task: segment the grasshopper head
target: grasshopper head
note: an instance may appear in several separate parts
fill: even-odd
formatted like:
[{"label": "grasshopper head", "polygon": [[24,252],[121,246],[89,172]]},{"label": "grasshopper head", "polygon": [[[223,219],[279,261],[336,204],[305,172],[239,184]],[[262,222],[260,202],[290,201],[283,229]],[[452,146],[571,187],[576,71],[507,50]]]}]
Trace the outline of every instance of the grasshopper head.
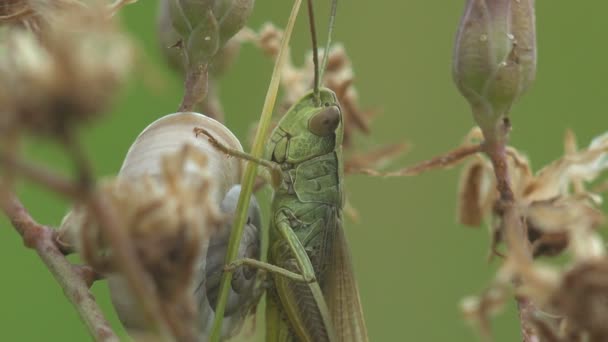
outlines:
[{"label": "grasshopper head", "polygon": [[272,136],[272,142],[268,148],[271,159],[277,162],[298,163],[331,152],[341,145],[343,134],[343,126],[341,110],[335,93],[329,89],[323,88],[319,91],[320,104],[318,104],[312,92],[305,95],[291,107],[279,123]]}]

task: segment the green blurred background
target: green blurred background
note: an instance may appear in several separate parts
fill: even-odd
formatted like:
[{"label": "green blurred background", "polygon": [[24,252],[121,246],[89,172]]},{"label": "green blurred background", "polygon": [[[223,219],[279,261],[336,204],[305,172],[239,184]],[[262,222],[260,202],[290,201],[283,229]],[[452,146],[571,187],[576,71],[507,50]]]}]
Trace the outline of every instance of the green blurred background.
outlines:
[{"label": "green blurred background", "polygon": [[[349,198],[361,214],[361,223],[348,222],[347,227],[369,330],[372,341],[477,341],[476,334],[461,316],[458,304],[465,295],[479,293],[491,278],[495,265],[487,264],[488,230],[463,227],[455,222],[458,169],[403,179],[382,179],[359,176],[348,177],[347,184]],[[467,105],[451,81],[451,48],[465,1],[379,1],[349,0],[340,3],[335,39],[344,43],[355,67],[357,88],[364,106],[382,109],[382,115],[374,122],[372,138],[358,141],[362,149],[394,141],[407,141],[413,144],[411,152],[398,161],[398,165],[407,164],[438,154],[455,146],[473,124]],[[529,154],[536,169],[561,154],[563,133],[566,128],[574,129],[582,145],[605,130],[604,119],[608,50],[601,42],[606,41],[605,14],[608,10],[608,1],[540,1],[537,6],[539,64],[537,80],[531,90],[513,109],[512,143]],[[143,128],[155,119],[176,110],[181,94],[181,80],[168,69],[159,55],[155,38],[156,1],[143,0],[121,11],[124,24],[137,40],[140,51],[139,65],[130,84],[122,93],[111,114],[81,132],[99,175],[112,175],[118,170],[128,147]],[[82,324],[50,274],[31,250],[27,250],[5,219],[0,219],[0,267],[2,271],[0,293],[0,338],[5,341],[84,341],[89,339]],[[272,65],[256,48],[245,44],[237,63],[221,81],[222,101],[227,114],[227,125],[242,139],[249,125],[259,116]],[[22,183],[19,194],[38,221],[58,226],[68,204],[38,187]],[[291,4],[291,0],[258,1],[249,25],[257,30],[266,20],[284,26]],[[27,148],[29,157],[51,163],[55,168],[69,172],[64,156],[46,141],[31,141]],[[520,336],[513,303],[493,322],[498,341],[516,341]],[[307,26],[301,16],[293,39],[294,55],[299,63],[309,46]],[[105,282],[94,285],[94,292],[114,327],[123,332],[110,304]]]}]

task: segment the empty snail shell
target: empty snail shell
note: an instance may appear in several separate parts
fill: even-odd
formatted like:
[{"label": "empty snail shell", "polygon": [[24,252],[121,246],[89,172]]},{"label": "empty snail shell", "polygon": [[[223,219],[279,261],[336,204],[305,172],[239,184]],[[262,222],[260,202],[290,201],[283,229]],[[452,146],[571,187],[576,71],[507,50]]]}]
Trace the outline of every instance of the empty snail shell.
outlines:
[{"label": "empty snail shell", "polygon": [[[136,139],[128,151],[118,175],[120,181],[129,182],[148,177],[159,181],[163,180],[163,166],[161,161],[164,156],[176,154],[187,144],[206,159],[205,163],[185,162],[181,173],[187,184],[199,182],[201,178],[212,180],[213,186],[209,188],[208,199],[229,218],[214,227],[208,227],[203,235],[201,252],[195,264],[191,287],[198,307],[198,329],[202,340],[208,335],[214,318],[215,305],[234,213],[240,192],[240,181],[243,170],[243,163],[235,158],[229,158],[211,145],[207,139],[196,137],[193,131],[194,127],[202,127],[213,133],[217,140],[232,148],[242,150],[241,145],[236,137],[222,124],[201,114],[190,112],[181,112],[164,116],[146,127]],[[257,303],[261,292],[256,287],[256,271],[244,266],[235,271],[224,319],[223,337],[227,338],[236,334],[253,306]],[[112,301],[120,319],[126,328],[133,333],[145,331],[147,325],[140,308],[131,294],[123,276],[117,273],[111,273],[107,275]],[[239,257],[259,258],[260,250],[260,210],[254,197],[252,199],[244,234],[239,249]],[[73,218],[77,216],[71,213],[66,216],[62,225],[75,226],[78,221]]]}]

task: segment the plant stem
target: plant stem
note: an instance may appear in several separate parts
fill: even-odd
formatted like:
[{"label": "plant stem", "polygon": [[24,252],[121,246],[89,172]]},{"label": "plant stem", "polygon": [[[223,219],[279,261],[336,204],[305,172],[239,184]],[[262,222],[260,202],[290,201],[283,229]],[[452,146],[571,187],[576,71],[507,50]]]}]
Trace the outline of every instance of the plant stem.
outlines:
[{"label": "plant stem", "polygon": [[196,105],[204,100],[207,94],[208,88],[208,64],[205,63],[189,67],[186,74],[186,78],[184,82],[184,96],[178,110],[180,112],[189,112],[193,111]]},{"label": "plant stem", "polygon": [[[510,180],[507,159],[507,154],[506,149],[510,127],[508,120],[504,120],[493,134],[487,134],[484,132],[486,139],[482,146],[483,151],[490,159],[493,166],[497,184],[497,189],[500,196],[500,206],[502,210],[502,217],[505,240],[509,250],[509,257],[513,258],[515,262],[522,266],[531,264],[533,260],[529,241],[527,237],[527,228],[521,219],[519,212],[515,204],[515,197],[510,185]],[[534,305],[530,299],[522,296],[516,296],[516,300],[518,305],[519,316],[522,338],[522,342],[536,342],[540,341],[533,327],[533,320],[536,309]],[[519,286],[521,281],[514,281],[514,286]]]},{"label": "plant stem", "polygon": [[[301,4],[301,0],[296,0],[293,6],[283,38],[280,51],[272,73],[271,81],[266,96],[259,125],[254,139],[253,148],[251,154],[255,157],[261,157],[266,141],[274,107],[280,83],[280,76],[282,68],[287,56],[287,50],[298,12]],[[230,264],[236,259],[247,217],[248,208],[257,172],[257,164],[248,161],[243,178],[241,191],[238,202],[236,212],[237,214],[231,232],[225,263]],[[222,274],[219,294],[215,312],[215,317],[212,328],[210,339],[211,342],[218,342],[221,337],[223,318],[233,271],[227,271]]]},{"label": "plant stem", "polygon": [[67,260],[54,242],[53,230],[34,221],[22,204],[12,193],[2,197],[2,208],[5,213],[12,223],[15,229],[23,238],[26,247],[34,249],[55,278],[74,307],[95,341],[120,341],[103,315],[89,289],[89,285],[72,264]]}]

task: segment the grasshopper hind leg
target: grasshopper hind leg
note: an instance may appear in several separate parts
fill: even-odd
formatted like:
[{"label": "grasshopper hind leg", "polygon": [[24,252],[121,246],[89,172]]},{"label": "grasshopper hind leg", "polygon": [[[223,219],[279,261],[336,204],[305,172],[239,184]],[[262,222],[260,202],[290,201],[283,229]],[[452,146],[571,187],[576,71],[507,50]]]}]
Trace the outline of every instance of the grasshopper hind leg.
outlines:
[{"label": "grasshopper hind leg", "polygon": [[233,271],[239,267],[243,266],[247,266],[256,268],[274,274],[299,282],[310,283],[316,281],[314,277],[309,277],[272,264],[266,263],[255,259],[247,258],[244,258],[236,260],[224,268],[225,271]]}]

